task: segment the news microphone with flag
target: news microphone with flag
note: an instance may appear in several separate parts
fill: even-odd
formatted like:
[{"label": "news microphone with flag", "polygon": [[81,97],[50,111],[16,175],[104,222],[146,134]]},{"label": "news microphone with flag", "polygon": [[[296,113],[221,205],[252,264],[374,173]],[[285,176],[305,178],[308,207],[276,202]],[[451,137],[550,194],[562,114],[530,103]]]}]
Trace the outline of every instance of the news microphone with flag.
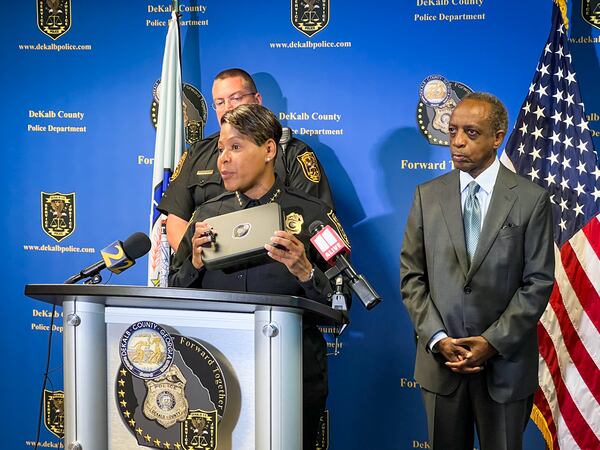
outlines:
[{"label": "news microphone with flag", "polygon": [[135,264],[135,260],[149,252],[151,246],[151,242],[147,235],[141,232],[136,232],[123,242],[117,240],[100,251],[102,258],[103,259],[85,268],[65,281],[65,284],[73,284],[85,278],[93,277],[106,268],[117,275]]},{"label": "news microphone with flag", "polygon": [[310,240],[314,247],[318,250],[321,255],[332,267],[324,273],[331,280],[341,274],[347,278],[349,287],[365,306],[369,310],[381,302],[381,298],[368,282],[364,276],[357,273],[345,256],[349,254],[350,249],[335,230],[330,225],[326,225],[320,221],[313,221],[309,227],[309,232],[312,236]]}]

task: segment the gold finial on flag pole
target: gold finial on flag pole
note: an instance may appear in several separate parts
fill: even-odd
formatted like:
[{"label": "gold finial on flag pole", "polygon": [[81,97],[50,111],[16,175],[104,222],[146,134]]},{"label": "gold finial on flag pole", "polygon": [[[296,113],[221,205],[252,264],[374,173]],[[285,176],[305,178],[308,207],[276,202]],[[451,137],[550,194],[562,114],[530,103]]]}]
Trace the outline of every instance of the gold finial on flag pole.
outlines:
[{"label": "gold finial on flag pole", "polygon": [[568,11],[567,8],[566,0],[554,0],[554,1],[560,9],[565,29],[568,29],[569,27]]}]

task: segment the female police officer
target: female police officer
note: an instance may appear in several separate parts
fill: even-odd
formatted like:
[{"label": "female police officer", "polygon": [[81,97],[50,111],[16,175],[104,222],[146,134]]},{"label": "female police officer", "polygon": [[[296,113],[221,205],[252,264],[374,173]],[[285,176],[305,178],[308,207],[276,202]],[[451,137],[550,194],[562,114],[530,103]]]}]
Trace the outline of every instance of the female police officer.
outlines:
[{"label": "female police officer", "polygon": [[[275,175],[274,162],[281,133],[281,126],[272,112],[258,104],[240,105],[222,116],[219,143],[218,167],[227,192],[203,204],[195,211],[171,266],[168,284],[172,286],[292,295],[305,297],[325,304],[332,287],[322,270],[326,265],[309,243],[308,225],[317,220],[336,226],[341,235],[345,236],[332,210],[319,200],[285,186]],[[264,264],[246,267],[236,271],[205,270],[202,258],[202,246],[210,241],[211,237],[204,234],[210,228],[203,219],[272,202],[279,203],[284,214],[285,230],[274,231],[270,244],[265,245],[270,261]],[[314,448],[320,416],[324,410],[327,393],[327,376],[326,343],[315,325],[303,324],[303,392],[304,448]]]}]

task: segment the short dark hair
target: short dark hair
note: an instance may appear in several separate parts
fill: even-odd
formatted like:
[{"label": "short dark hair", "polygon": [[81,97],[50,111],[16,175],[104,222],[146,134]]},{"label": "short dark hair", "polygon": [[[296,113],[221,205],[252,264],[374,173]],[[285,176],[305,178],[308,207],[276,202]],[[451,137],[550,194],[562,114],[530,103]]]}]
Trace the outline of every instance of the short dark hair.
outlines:
[{"label": "short dark hair", "polygon": [[490,123],[492,127],[492,131],[495,133],[498,131],[504,131],[506,134],[508,127],[508,114],[505,106],[497,97],[491,94],[483,92],[474,92],[467,95],[461,99],[461,102],[469,100],[480,101],[484,102],[490,105]]},{"label": "short dark hair", "polygon": [[246,88],[250,91],[255,93],[258,92],[256,85],[253,79],[250,74],[242,69],[238,68],[231,68],[222,71],[215,76],[214,81],[219,80],[223,80],[229,78],[238,77],[242,78],[244,84]]},{"label": "short dark hair", "polygon": [[221,118],[221,125],[226,123],[230,125],[242,134],[249,137],[256,145],[260,146],[272,138],[276,144],[280,141],[282,133],[282,127],[273,112],[261,105],[257,104],[243,104],[230,111],[226,112]]}]

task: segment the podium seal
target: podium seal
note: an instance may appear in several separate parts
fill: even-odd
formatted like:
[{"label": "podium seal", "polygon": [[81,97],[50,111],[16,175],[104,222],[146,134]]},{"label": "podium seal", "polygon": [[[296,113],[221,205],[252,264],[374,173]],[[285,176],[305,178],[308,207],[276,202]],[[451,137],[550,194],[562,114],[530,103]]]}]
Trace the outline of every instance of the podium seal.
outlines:
[{"label": "podium seal", "polygon": [[[124,360],[118,369],[115,382],[115,399],[122,422],[140,446],[160,449],[189,450],[212,450],[217,448],[217,434],[218,426],[225,414],[228,397],[227,385],[221,363],[228,363],[224,360],[219,361],[204,343],[192,338],[176,334],[170,334],[170,343],[173,353],[169,367],[162,374],[149,378],[140,377],[135,374],[145,369],[147,374],[156,373],[159,362],[154,362],[154,356],[161,353],[148,345],[156,343],[156,332],[160,337],[162,328],[151,322],[143,321],[128,327],[131,335],[127,340],[127,331],[123,336],[121,347],[128,342],[144,342],[141,346],[133,347],[131,359],[134,355],[136,361],[140,360],[142,354],[146,355],[147,367],[138,362],[134,371],[130,370]],[[140,336],[132,334],[142,329]]]},{"label": "podium seal", "polygon": [[134,376],[144,379],[153,379],[159,377],[168,371],[172,363],[174,351],[173,344],[173,340],[169,333],[156,323],[148,321],[141,321],[135,323],[128,328],[123,335],[120,342],[120,355],[122,363]]},{"label": "podium seal", "polygon": [[188,403],[185,397],[185,388],[187,381],[178,367],[173,364],[165,374],[153,380],[146,380],[147,393],[143,407],[143,412],[146,417],[151,420],[155,420],[161,425],[166,428],[186,418],[188,413]]},{"label": "podium seal", "polygon": [[189,413],[186,419],[181,425],[181,431],[183,448],[187,450],[213,450],[217,448],[217,410],[209,412],[200,410],[194,410]]}]

